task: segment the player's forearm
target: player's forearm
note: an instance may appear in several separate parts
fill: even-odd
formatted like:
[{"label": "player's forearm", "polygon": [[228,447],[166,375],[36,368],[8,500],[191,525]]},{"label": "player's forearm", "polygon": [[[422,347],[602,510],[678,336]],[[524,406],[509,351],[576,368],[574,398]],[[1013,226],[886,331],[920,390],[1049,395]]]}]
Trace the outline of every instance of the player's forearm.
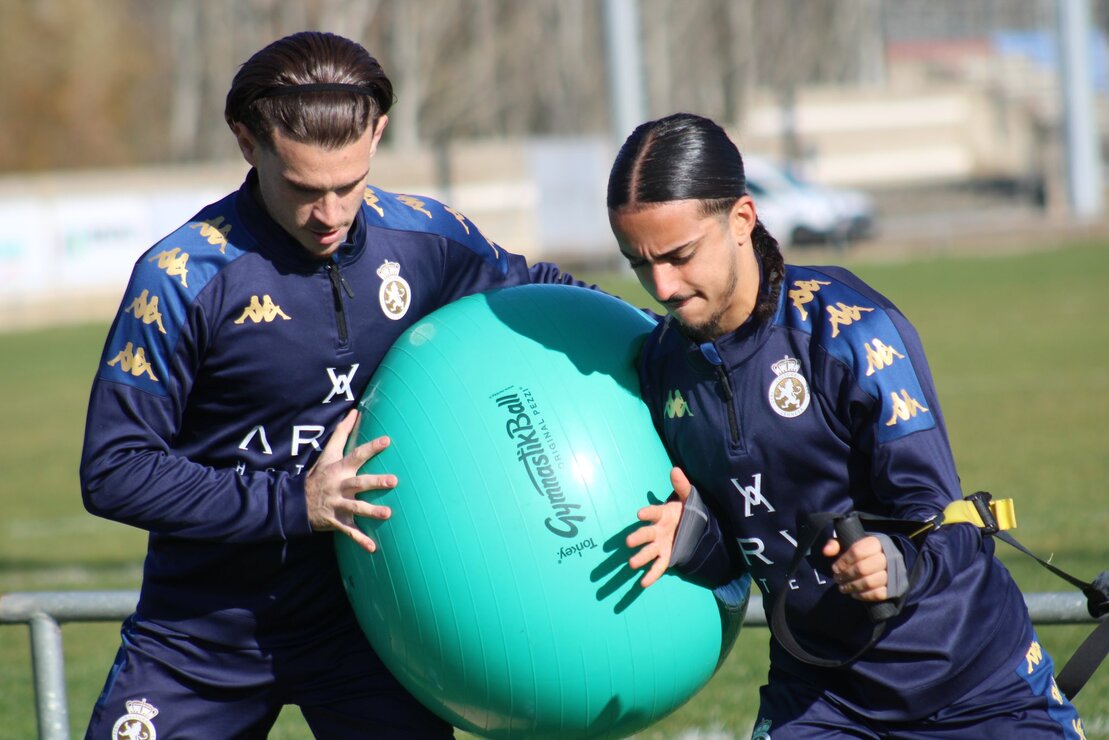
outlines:
[{"label": "player's forearm", "polygon": [[280,472],[241,475],[232,470],[217,470],[152,450],[119,450],[100,457],[98,462],[87,462],[82,467],[82,494],[86,508],[90,513],[152,532],[193,539],[215,539],[231,542],[265,541],[286,539],[310,533],[305,510],[302,480]]},{"label": "player's forearm", "polygon": [[87,510],[96,515],[153,532],[182,537],[231,541],[261,541],[285,539],[310,533],[304,499],[303,477],[277,470],[248,472],[217,468],[196,462],[175,453],[167,441],[173,434],[163,427],[171,422],[158,404],[168,403],[116,393],[115,389],[97,387],[93,393],[80,469],[82,496]]}]

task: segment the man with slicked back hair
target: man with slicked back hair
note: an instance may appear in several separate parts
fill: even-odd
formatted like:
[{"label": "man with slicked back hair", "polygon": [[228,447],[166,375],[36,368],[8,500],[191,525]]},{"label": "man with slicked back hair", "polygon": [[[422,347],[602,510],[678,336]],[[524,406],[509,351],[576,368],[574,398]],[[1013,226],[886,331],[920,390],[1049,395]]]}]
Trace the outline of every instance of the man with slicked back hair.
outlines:
[{"label": "man with slicked back hair", "polygon": [[[642,392],[674,464],[671,500],[639,512],[643,525],[627,537],[632,568],[647,568],[641,584],[648,588],[670,567],[711,588],[748,573],[761,589],[771,631],[769,677],[762,689],[753,738],[1069,738],[1082,736],[1077,712],[1055,685],[1052,661],[1037,641],[1020,591],[994,553],[994,540],[971,523],[931,526],[951,503],[963,498],[935,389],[920,339],[909,321],[890,301],[843,268],[788,266],[747,192],[742,157],[722,127],[699,115],[677,114],[640,125],[624,143],[610,172],[608,214],[619,248],[645,288],[669,314],[646,340],[638,363]],[[842,542],[830,534],[854,512],[866,526]]]},{"label": "man with slicked back hair", "polygon": [[381,664],[356,622],[340,580],[333,537],[348,536],[372,555],[378,546],[355,524],[355,517],[388,519],[392,511],[356,497],[358,493],[395,487],[395,475],[359,475],[362,464],[390,444],[383,436],[344,452],[355,422],[355,405],[389,346],[413,323],[448,302],[477,292],[528,282],[577,283],[549,263],[529,264],[501,248],[457,210],[426,197],[391,193],[368,184],[370,165],[388,121],[394,90],[380,64],[360,44],[333,34],[306,31],[276,41],[253,55],[237,72],[227,96],[225,118],[250,169],[241,187],[195,215],[137,259],[91,390],[80,473],[84,503],[91,513],[146,530],[150,534],[139,603],[122,628],[122,643],[89,723],[87,738],[265,738],[284,705],[297,705],[315,736],[323,738],[435,738],[452,736],[453,728],[419,704]]}]

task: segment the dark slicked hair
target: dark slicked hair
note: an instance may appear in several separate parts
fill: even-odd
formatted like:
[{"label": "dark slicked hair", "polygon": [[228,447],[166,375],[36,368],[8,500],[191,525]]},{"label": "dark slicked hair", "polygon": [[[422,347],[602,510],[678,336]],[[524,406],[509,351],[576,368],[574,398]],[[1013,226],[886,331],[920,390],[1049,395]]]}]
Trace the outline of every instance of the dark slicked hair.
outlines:
[{"label": "dark slicked hair", "polygon": [[[263,144],[272,148],[274,130],[298,142],[334,149],[356,142],[394,103],[393,87],[378,61],[360,44],[335,34],[305,31],[279,39],[256,53],[238,69],[226,98],[225,119],[229,125],[241,123]],[[294,90],[300,85],[335,85],[330,89]]]},{"label": "dark slicked hair", "polygon": [[[687,113],[678,113],[639,125],[627,139],[619,151],[610,173],[607,192],[607,206],[612,211],[634,211],[673,201],[694,200],[701,202],[701,213],[706,216],[727,213],[741,196],[746,195],[746,180],[743,162],[739,150],[721,126],[705,117]],[[759,220],[751,234],[754,247],[762,262],[768,285],[753,313],[761,321],[770,318],[776,309],[784,274],[784,261],[777,242]]]}]

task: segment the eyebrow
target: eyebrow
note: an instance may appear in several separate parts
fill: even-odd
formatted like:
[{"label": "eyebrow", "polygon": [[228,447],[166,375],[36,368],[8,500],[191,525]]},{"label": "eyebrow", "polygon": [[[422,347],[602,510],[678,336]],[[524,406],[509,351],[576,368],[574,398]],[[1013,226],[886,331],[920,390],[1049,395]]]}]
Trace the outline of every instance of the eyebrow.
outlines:
[{"label": "eyebrow", "polygon": [[368,168],[361,176],[350,182],[342,184],[333,188],[324,188],[312,186],[298,181],[287,176],[284,177],[285,181],[292,187],[303,192],[320,192],[341,191],[348,190],[355,187],[362,182],[368,177]]},{"label": "eyebrow", "polygon": [[630,255],[620,247],[620,251],[627,260],[641,260],[649,263],[665,261],[668,259],[672,259],[675,255],[683,250],[696,245],[700,241],[702,237],[698,237],[685,243],[678,245],[659,255],[653,259],[645,259],[639,255]]}]

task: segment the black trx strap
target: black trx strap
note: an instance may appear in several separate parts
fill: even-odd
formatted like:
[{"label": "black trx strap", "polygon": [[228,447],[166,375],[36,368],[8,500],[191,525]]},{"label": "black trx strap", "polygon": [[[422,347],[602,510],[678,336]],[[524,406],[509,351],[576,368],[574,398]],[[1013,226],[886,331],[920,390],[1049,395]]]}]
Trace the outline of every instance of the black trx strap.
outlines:
[{"label": "black trx strap", "polygon": [[[843,660],[825,658],[812,654],[800,645],[789,628],[785,610],[785,596],[789,589],[784,587],[790,580],[825,528],[832,523],[844,551],[866,534],[860,519],[906,524],[906,520],[893,520],[855,512],[845,514],[821,513],[810,515],[805,523],[800,527],[797,549],[788,569],[782,589],[772,608],[770,626],[774,636],[782,646],[796,658],[808,664],[829,668],[838,668],[853,662],[873,646],[885,632],[888,619],[900,613],[904,597],[865,604],[868,615],[874,627],[870,637],[854,654]],[[918,559],[909,578],[909,591],[915,582],[920,561]],[[913,529],[919,529],[920,522],[911,522]]]},{"label": "black trx strap", "polygon": [[1083,581],[1037,556],[1006,531],[1008,527],[1000,526],[996,518],[990,518],[988,505],[993,502],[989,492],[979,491],[966,498],[974,503],[985,524],[984,531],[1003,541],[1033,559],[1046,569],[1079,589],[1087,597],[1087,611],[1099,624],[1077,649],[1056,677],[1056,683],[1063,694],[1069,699],[1073,699],[1085,684],[1109,652],[1109,619],[1104,618],[1109,615],[1109,571],[1103,571],[1091,582]]},{"label": "black trx strap", "polygon": [[979,491],[947,507],[942,515],[929,522],[908,521],[852,512],[847,514],[821,513],[811,515],[800,529],[797,549],[772,609],[770,625],[775,638],[794,657],[806,663],[822,667],[836,668],[852,663],[875,644],[884,633],[889,619],[900,613],[905,598],[915,584],[921,559],[917,559],[909,576],[909,587],[901,598],[867,604],[868,616],[875,625],[870,638],[849,658],[838,660],[813,655],[799,644],[789,627],[785,610],[786,586],[827,525],[832,524],[844,551],[866,534],[861,520],[875,523],[878,530],[894,530],[911,537],[927,534],[947,524],[970,523],[1031,557],[1054,574],[1080,589],[1087,598],[1087,608],[1091,616],[1101,622],[1079,648],[1059,673],[1056,682],[1063,694],[1072,699],[1084,685],[1109,652],[1109,597],[1109,571],[1104,571],[1091,583],[1077,578],[1035,555],[1006,531],[1016,526],[1011,499],[994,500],[988,492]]}]

